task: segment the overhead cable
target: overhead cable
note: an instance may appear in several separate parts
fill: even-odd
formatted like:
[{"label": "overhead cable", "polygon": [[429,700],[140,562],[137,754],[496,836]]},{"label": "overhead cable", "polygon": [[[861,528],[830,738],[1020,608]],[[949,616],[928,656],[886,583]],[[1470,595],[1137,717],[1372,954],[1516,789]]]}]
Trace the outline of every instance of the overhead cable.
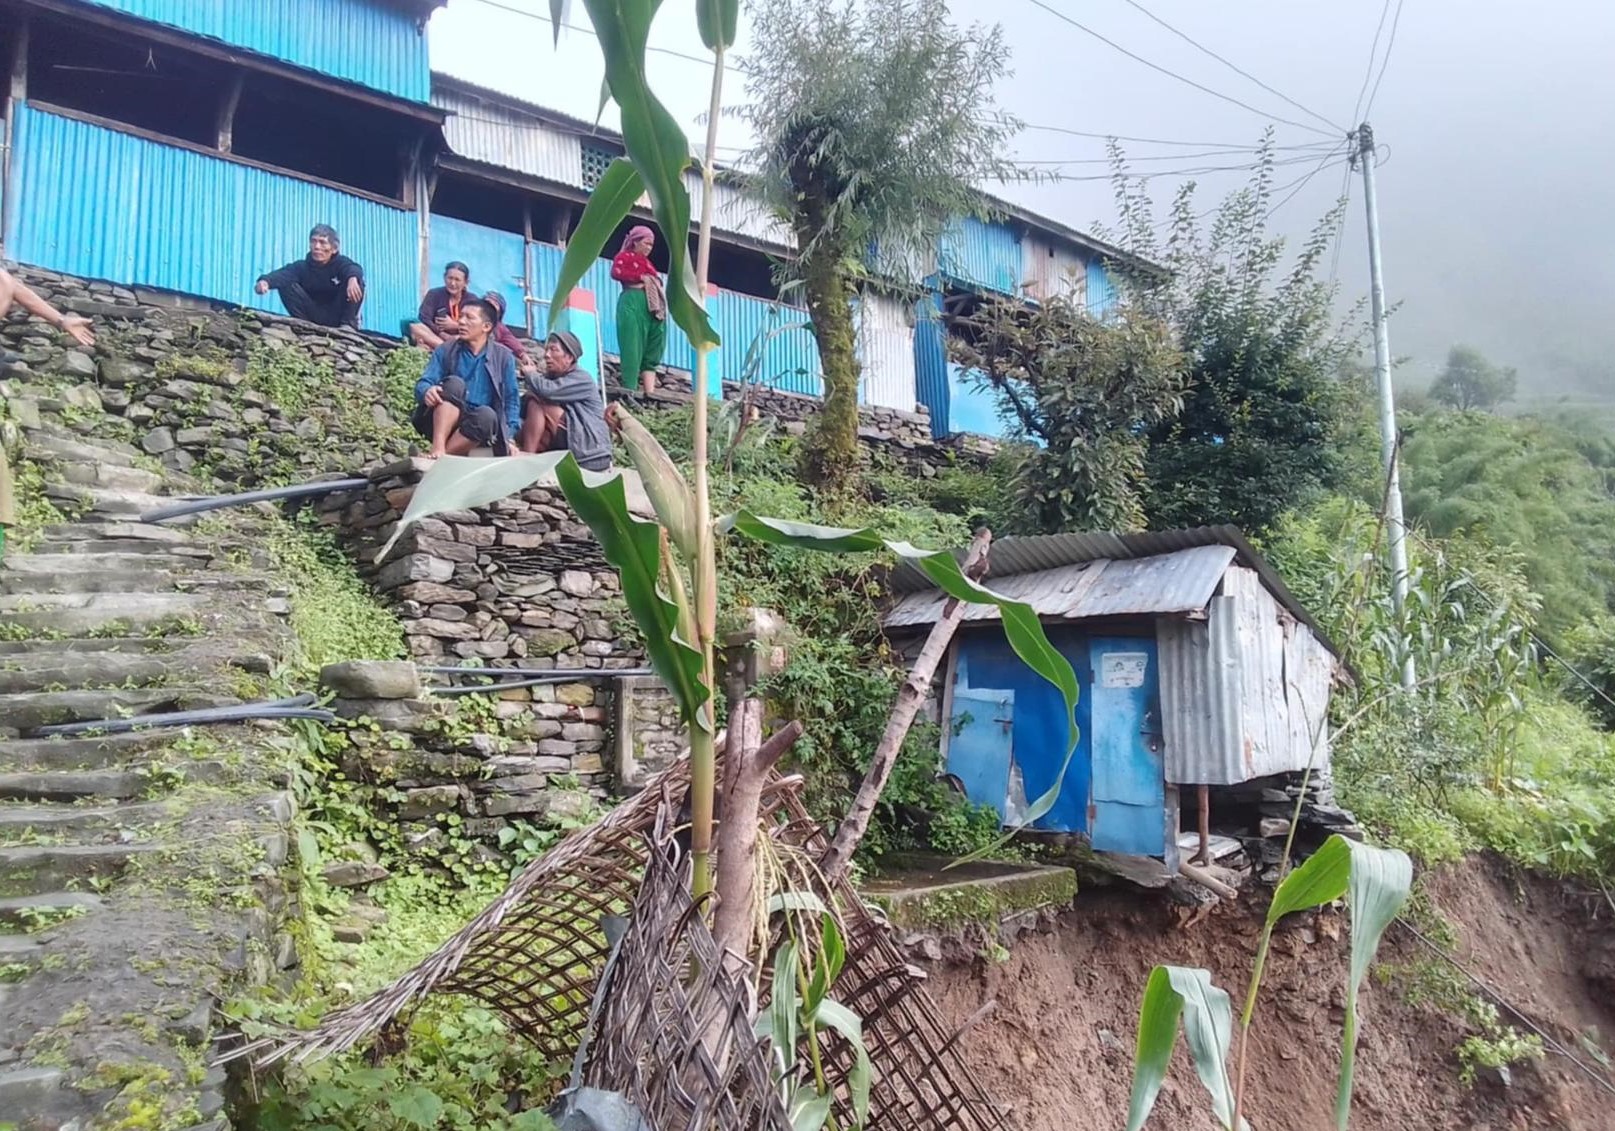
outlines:
[{"label": "overhead cable", "polygon": [[1371,46],[1363,83],[1352,112],[1352,123],[1354,128],[1361,122],[1360,111],[1372,77],[1379,44],[1391,6],[1391,0],[1384,0],[1380,17]]},{"label": "overhead cable", "polygon": [[1041,0],[1028,0],[1035,6],[1149,68],[1221,100],[1240,107],[1267,119],[1328,136],[1334,136],[1331,132],[1320,127],[1271,114],[1232,96],[1224,94],[1149,60],[1085,25]]},{"label": "overhead cable", "polygon": [[1395,42],[1404,0],[1398,0],[1384,57],[1383,57],[1378,75],[1375,79],[1366,104],[1363,111],[1363,118],[1368,119],[1380,85],[1383,79],[1391,57]]},{"label": "overhead cable", "polygon": [[1154,13],[1137,0],[1123,0],[1129,5],[1157,24],[1191,45],[1204,54],[1219,62],[1291,106],[1322,122],[1341,134],[1347,131],[1328,118],[1287,96],[1221,55],[1200,43],[1190,36]]}]

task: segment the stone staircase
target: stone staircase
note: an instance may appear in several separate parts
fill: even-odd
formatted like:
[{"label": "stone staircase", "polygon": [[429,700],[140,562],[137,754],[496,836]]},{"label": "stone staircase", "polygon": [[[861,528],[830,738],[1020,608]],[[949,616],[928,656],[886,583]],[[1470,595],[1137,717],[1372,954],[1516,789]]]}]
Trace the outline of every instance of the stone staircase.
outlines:
[{"label": "stone staircase", "polygon": [[281,788],[286,757],[280,724],[264,723],[44,737],[41,726],[228,705],[266,696],[267,678],[285,640],[286,594],[274,588],[249,515],[207,520],[183,528],[139,524],[139,513],[171,501],[165,476],[126,444],[85,438],[47,425],[25,434],[26,457],[43,469],[46,497],[73,520],[51,527],[23,550],[9,544],[0,565],[0,1017],[0,1125],[27,1131],[135,1127],[224,1129],[224,1074],[211,1065],[218,1002],[249,980],[263,981],[295,961],[288,939],[276,929],[285,904],[277,876],[286,856],[290,801]]}]

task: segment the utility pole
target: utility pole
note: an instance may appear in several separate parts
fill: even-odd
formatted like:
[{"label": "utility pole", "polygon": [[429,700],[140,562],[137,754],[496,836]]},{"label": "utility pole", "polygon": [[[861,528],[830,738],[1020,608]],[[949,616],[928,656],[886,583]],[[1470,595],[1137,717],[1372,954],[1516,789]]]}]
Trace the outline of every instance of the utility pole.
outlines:
[{"label": "utility pole", "polygon": [[[1375,372],[1378,385],[1382,455],[1386,489],[1385,502],[1393,583],[1393,600],[1399,622],[1405,623],[1409,574],[1407,561],[1405,524],[1399,478],[1399,448],[1391,374],[1391,358],[1383,280],[1374,172],[1375,166],[1375,148],[1372,127],[1365,121],[1357,130],[1357,158],[1361,162],[1366,210],[1375,355]],[[1417,678],[1410,653],[1403,659],[1401,682],[1404,689],[1412,689]]]}]

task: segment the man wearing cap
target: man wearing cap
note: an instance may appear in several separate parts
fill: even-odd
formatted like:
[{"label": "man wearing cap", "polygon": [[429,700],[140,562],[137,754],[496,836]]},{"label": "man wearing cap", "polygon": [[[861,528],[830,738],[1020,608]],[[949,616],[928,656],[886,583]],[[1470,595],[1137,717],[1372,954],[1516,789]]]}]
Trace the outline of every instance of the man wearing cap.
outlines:
[{"label": "man wearing cap", "polygon": [[308,256],[260,276],[254,288],[259,296],[276,289],[289,315],[327,327],[346,326],[357,329],[365,291],[363,268],[358,263],[340,253],[340,239],[331,225],[320,223],[311,228]]},{"label": "man wearing cap", "polygon": [[513,454],[512,438],[521,426],[520,395],[515,356],[492,338],[496,316],[484,299],[470,298],[461,303],[460,334],[435,349],[415,390],[417,405],[412,421],[417,431],[431,440],[430,456],[465,455],[477,447],[490,446],[496,455]]},{"label": "man wearing cap", "polygon": [[581,342],[573,332],[563,330],[551,333],[544,346],[544,373],[526,378],[522,425],[517,447],[528,453],[570,450],[580,467],[598,472],[611,467],[612,451],[600,388],[594,377],[576,363],[582,352]]}]

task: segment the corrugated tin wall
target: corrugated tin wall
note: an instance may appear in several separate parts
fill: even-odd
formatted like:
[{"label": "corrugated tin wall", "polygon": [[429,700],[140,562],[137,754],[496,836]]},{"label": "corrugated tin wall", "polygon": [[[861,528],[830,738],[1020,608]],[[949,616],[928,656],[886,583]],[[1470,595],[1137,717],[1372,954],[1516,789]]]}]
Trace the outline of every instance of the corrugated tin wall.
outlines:
[{"label": "corrugated tin wall", "polygon": [[342,237],[342,249],[366,267],[368,294],[363,310],[364,327],[394,334],[417,307],[418,224],[416,214],[306,182],[46,113],[24,105],[19,111],[13,176],[18,200],[6,245],[17,260],[76,275],[206,296],[266,310],[282,311],[276,295],[257,296],[252,289],[258,275],[306,254],[308,229],[316,222],[332,223]]},{"label": "corrugated tin wall", "polygon": [[951,226],[941,237],[939,251],[939,268],[942,273],[961,282],[1013,296],[1019,294],[1023,261],[1020,234],[1000,221],[987,222],[968,217]]},{"label": "corrugated tin wall", "polygon": [[917,404],[911,304],[903,299],[873,291],[865,291],[859,302],[857,352],[862,372],[860,402],[913,412]]},{"label": "corrugated tin wall", "polygon": [[445,137],[451,149],[461,157],[575,187],[582,187],[582,136],[469,94],[438,87],[432,91],[431,104],[451,113],[444,125]]},{"label": "corrugated tin wall", "polygon": [[917,400],[928,409],[933,437],[940,439],[950,435],[951,389],[942,325],[940,319],[940,295],[933,291],[922,297],[916,305],[916,322],[913,333],[914,370]]},{"label": "corrugated tin wall", "polygon": [[1240,705],[1242,695],[1235,598],[1212,598],[1209,622],[1161,617],[1157,627],[1166,781],[1181,784],[1231,784],[1248,779],[1243,763]]},{"label": "corrugated tin wall", "polygon": [[[714,187],[714,230],[731,233],[793,251],[796,245],[794,235],[789,227],[772,216],[756,199],[749,196],[735,186],[719,181]],[[683,177],[691,198],[691,216],[698,220],[701,215],[704,187],[699,170],[689,169]]]},{"label": "corrugated tin wall", "polygon": [[1087,287],[1087,260],[1075,250],[1046,236],[1030,232],[1022,239],[1023,261],[1022,279],[1026,297],[1040,301],[1066,296],[1078,304],[1086,303]]},{"label": "corrugated tin wall", "polygon": [[1089,313],[1095,317],[1102,317],[1110,313],[1116,306],[1117,295],[1114,283],[1103,261],[1097,257],[1088,261],[1086,271],[1087,301]]},{"label": "corrugated tin wall", "polygon": [[520,331],[525,325],[523,280],[525,275],[525,240],[521,235],[474,224],[460,219],[432,214],[429,223],[429,276],[432,286],[439,285],[447,262],[462,261],[471,271],[471,291],[480,295],[492,290],[500,291],[507,301],[507,318],[512,326]]},{"label": "corrugated tin wall", "polygon": [[413,101],[425,103],[431,94],[427,38],[412,18],[399,9],[370,0],[88,0],[94,4],[266,55],[301,67]]}]

